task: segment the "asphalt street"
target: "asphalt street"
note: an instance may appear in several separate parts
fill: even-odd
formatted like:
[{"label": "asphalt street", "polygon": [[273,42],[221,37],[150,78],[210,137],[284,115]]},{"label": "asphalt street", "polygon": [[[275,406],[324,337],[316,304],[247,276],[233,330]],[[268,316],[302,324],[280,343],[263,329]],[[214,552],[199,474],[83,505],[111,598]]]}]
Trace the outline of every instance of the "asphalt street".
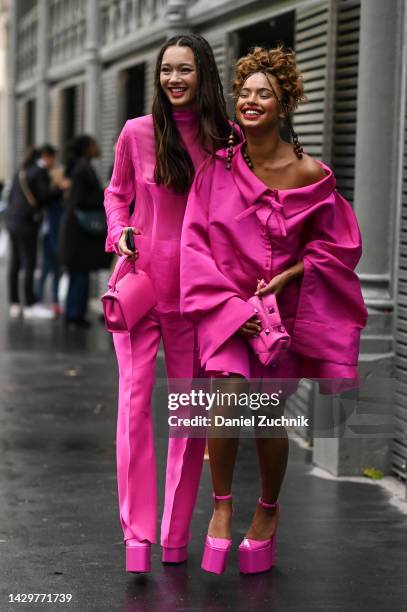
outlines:
[{"label": "asphalt street", "polygon": [[[235,550],[248,525],[258,497],[258,482],[253,440],[241,441],[235,484],[234,548],[224,577],[206,574],[199,567],[211,505],[211,489],[207,461],[194,517],[189,562],[180,566],[162,566],[159,546],[154,546],[152,575],[127,575],[124,570],[124,552],[118,517],[115,466],[115,435],[117,371],[110,337],[95,318],[91,331],[65,330],[61,322],[9,321],[3,290],[0,319],[1,374],[0,419],[0,611],[31,610],[121,612],[160,610],[174,611],[261,610],[279,611],[399,611],[407,609],[407,517],[389,504],[386,492],[373,485],[322,479],[312,474],[311,453],[291,440],[289,465],[280,501],[282,508],[277,549],[277,565],[271,572],[255,576],[238,575]],[[166,413],[156,402],[154,413],[161,504],[166,451],[165,425]],[[10,603],[10,594],[51,593],[72,594],[71,603]],[[159,358],[157,375],[163,377],[163,362]]]}]

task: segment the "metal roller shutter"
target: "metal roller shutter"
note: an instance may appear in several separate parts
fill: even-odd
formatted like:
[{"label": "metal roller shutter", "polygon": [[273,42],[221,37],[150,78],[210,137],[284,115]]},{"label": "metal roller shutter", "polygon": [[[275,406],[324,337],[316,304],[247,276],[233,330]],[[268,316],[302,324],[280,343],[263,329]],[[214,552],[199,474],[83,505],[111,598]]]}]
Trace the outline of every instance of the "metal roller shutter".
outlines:
[{"label": "metal roller shutter", "polygon": [[220,34],[222,35],[212,36],[208,35],[208,41],[212,48],[222,83],[224,88],[225,94],[229,92],[230,85],[228,59],[228,38],[227,34]]},{"label": "metal roller shutter", "polygon": [[359,43],[360,15],[360,2],[353,0],[341,0],[337,6],[338,16],[335,91],[333,149],[333,167],[336,176],[338,189],[353,204],[356,132],[357,94]]},{"label": "metal roller shutter", "polygon": [[[328,49],[329,41],[329,22],[330,14],[328,2],[322,2],[312,7],[296,10],[295,27],[295,50],[297,60],[303,74],[305,90],[308,100],[306,104],[300,106],[293,117],[295,128],[305,152],[319,159],[324,158],[324,140],[331,137],[325,128],[327,96]],[[312,443],[312,418],[314,398],[313,383],[304,379],[300,384],[297,392],[287,403],[287,416],[299,416],[303,415],[309,418],[311,426],[305,430],[303,429],[296,431],[300,436],[305,437],[307,442]]]},{"label": "metal roller shutter", "polygon": [[[407,145],[404,149],[403,170],[402,199],[401,209],[398,278],[396,314],[395,339],[395,372],[396,376],[394,400],[394,427],[395,435],[391,447],[391,459],[392,471],[400,477],[407,479]],[[407,107],[405,113],[405,132],[407,128]]]},{"label": "metal roller shutter", "polygon": [[102,75],[102,110],[101,117],[102,129],[101,133],[102,165],[102,174],[103,180],[107,181],[110,177],[110,171],[113,163],[114,155],[114,148],[120,127],[117,123],[118,111],[118,92],[117,83],[118,77],[116,69],[112,68],[104,71]]},{"label": "metal roller shutter", "polygon": [[231,95],[231,87],[234,65],[238,58],[238,49],[239,37],[236,32],[212,32],[202,32],[202,34],[208,41],[212,48],[222,84],[228,112],[231,118],[234,113],[234,101]]},{"label": "metal roller shutter", "polygon": [[[120,94],[119,83],[119,77],[117,69],[115,66],[104,70],[101,75],[102,81],[101,87],[102,95],[102,106],[100,114],[101,127],[100,132],[101,157],[100,172],[100,177],[105,187],[108,184],[114,159],[114,148],[121,126],[118,121],[119,113],[119,98]],[[110,274],[109,270],[101,270],[92,274],[92,282],[91,293],[92,299],[91,303],[92,309],[100,314],[101,312],[99,296],[105,292]]]},{"label": "metal roller shutter", "polygon": [[294,117],[295,128],[299,136],[300,141],[307,153],[320,159],[323,157],[324,137],[331,137],[326,134],[324,129],[325,125],[324,116],[327,91],[326,85],[327,69],[328,41],[329,11],[328,2],[323,2],[307,9],[300,9],[296,11],[295,29],[295,48],[297,59],[303,75],[304,80],[305,92],[308,98],[308,103],[300,106]]},{"label": "metal roller shutter", "polygon": [[153,54],[146,60],[145,65],[145,114],[151,114],[153,96],[154,82],[154,75],[157,55],[159,50],[158,47],[154,54]]}]

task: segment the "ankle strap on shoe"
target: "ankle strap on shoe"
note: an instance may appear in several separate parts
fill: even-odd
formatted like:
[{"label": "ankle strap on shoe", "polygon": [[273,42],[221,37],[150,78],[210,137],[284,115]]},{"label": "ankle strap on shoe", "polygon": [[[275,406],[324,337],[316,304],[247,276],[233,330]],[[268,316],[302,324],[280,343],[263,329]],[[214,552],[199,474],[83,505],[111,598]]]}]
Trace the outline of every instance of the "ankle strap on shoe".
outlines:
[{"label": "ankle strap on shoe", "polygon": [[279,502],[277,501],[273,503],[267,503],[263,501],[261,497],[259,497],[258,503],[264,508],[274,508],[279,507]]},{"label": "ankle strap on shoe", "polygon": [[232,495],[232,494],[227,495],[223,496],[216,495],[215,493],[212,493],[212,497],[216,500],[231,500],[233,496]]}]

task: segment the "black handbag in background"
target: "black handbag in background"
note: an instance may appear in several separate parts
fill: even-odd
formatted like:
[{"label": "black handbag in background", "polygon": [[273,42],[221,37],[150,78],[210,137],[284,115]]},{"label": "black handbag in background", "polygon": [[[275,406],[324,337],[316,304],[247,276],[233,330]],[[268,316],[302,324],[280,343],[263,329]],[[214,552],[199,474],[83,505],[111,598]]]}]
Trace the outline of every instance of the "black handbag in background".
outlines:
[{"label": "black handbag in background", "polygon": [[82,210],[78,208],[74,208],[74,213],[75,217],[79,224],[82,229],[89,234],[97,236],[105,235],[107,232],[107,227],[105,214],[104,210]]}]

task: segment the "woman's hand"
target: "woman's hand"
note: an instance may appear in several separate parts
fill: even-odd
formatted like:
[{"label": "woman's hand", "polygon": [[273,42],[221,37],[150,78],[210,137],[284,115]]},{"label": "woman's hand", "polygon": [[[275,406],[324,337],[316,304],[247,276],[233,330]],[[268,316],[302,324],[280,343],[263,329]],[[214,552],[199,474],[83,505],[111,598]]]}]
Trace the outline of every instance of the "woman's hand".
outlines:
[{"label": "woman's hand", "polygon": [[296,264],[282,273],[278,274],[268,283],[263,279],[258,280],[257,288],[255,294],[261,297],[268,294],[273,293],[277,296],[290,281],[303,275],[304,267],[303,261],[301,261]]},{"label": "woman's hand", "polygon": [[284,276],[284,273],[280,273],[282,274],[277,275],[268,283],[263,279],[259,280],[257,286],[256,290],[255,295],[262,297],[268,294],[273,293],[277,296],[281,292],[285,285],[287,281]]},{"label": "woman's hand", "polygon": [[141,234],[140,230],[134,227],[127,227],[123,229],[120,239],[117,244],[120,254],[124,256],[128,257],[129,260],[134,261],[138,259],[139,255],[137,247],[134,252],[129,249],[126,242],[128,229],[132,231],[134,235],[139,235]]},{"label": "woman's hand", "polygon": [[237,333],[245,337],[257,336],[261,330],[261,323],[259,319],[255,316],[253,316],[237,330]]}]

